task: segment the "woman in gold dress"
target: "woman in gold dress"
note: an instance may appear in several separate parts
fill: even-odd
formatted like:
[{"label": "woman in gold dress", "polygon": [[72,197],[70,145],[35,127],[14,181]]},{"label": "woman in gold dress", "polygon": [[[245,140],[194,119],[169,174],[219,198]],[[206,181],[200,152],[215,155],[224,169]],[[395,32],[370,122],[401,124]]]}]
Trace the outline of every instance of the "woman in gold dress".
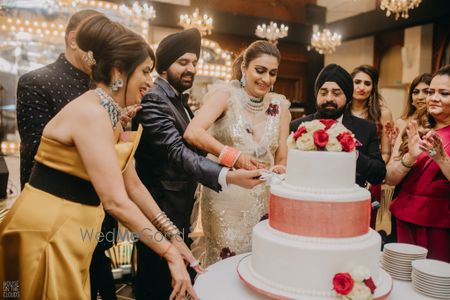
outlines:
[{"label": "woman in gold dress", "polygon": [[[76,40],[83,53],[86,62],[92,69],[92,77],[97,89],[88,91],[65,106],[45,127],[36,157],[36,162],[29,182],[0,226],[0,282],[18,287],[18,296],[23,299],[90,299],[89,267],[92,254],[97,242],[94,234],[99,233],[104,214],[102,207],[138,236],[142,242],[166,259],[172,275],[173,290],[170,299],[182,299],[186,292],[196,299],[184,261],[192,263],[196,261],[179,236],[179,232],[160,210],[135,173],[133,157],[141,132],[124,132],[118,121],[121,108],[139,102],[143,94],[152,84],[150,74],[154,65],[154,54],[148,44],[138,35],[102,15],[90,17],[80,25]],[[193,266],[198,272],[202,272],[201,268]]]},{"label": "woman in gold dress", "polygon": [[[276,80],[280,57],[277,47],[266,41],[255,41],[236,59],[234,79],[230,83],[218,86],[205,96],[205,103],[190,123],[184,136],[188,142],[218,158],[221,163],[230,167],[249,169],[266,168],[283,174],[287,156],[287,147],[286,142],[289,132],[289,125],[291,118],[289,110],[289,101],[282,95],[270,92]],[[250,190],[235,186],[230,186],[224,191],[217,193],[207,188],[204,189],[201,199],[201,216],[204,235],[205,251],[203,262],[205,266],[232,255],[251,251],[251,234],[253,228],[268,211],[269,184],[262,184]]]}]

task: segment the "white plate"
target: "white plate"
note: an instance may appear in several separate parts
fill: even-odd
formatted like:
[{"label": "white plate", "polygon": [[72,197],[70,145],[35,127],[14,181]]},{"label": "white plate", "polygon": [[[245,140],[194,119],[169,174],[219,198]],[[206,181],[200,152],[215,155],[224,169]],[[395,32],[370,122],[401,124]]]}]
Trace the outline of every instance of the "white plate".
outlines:
[{"label": "white plate", "polygon": [[386,270],[399,274],[407,275],[411,276],[411,270],[403,269],[397,268],[399,267],[394,267],[387,265],[383,265],[382,267]]},{"label": "white plate", "polygon": [[431,259],[424,259],[420,260],[417,260],[413,262],[412,263],[413,268],[423,273],[430,275],[434,277],[439,277],[445,279],[449,279],[450,281],[450,264],[445,262],[440,261]]},{"label": "white plate", "polygon": [[398,254],[391,252],[384,252],[383,257],[388,257],[396,260],[405,261],[409,261],[421,259],[425,259],[426,257],[426,255],[420,255],[414,256]]},{"label": "white plate", "polygon": [[415,283],[413,283],[413,285],[425,291],[433,293],[438,293],[443,295],[447,295],[450,296],[450,289],[440,289],[432,286]]},{"label": "white plate", "polygon": [[450,285],[450,281],[447,280],[447,281],[434,277],[429,277],[425,275],[417,275],[420,274],[416,271],[414,271],[411,273],[416,275],[415,276],[419,279],[423,281],[430,282],[435,284],[444,285]]},{"label": "white plate", "polygon": [[413,287],[414,289],[422,294],[433,297],[436,297],[444,299],[449,299],[450,295],[444,294],[446,293],[442,293],[426,290],[425,290],[419,287],[414,285]]},{"label": "white plate", "polygon": [[446,286],[442,285],[431,284],[427,282],[424,282],[420,280],[416,280],[418,279],[414,277],[410,277],[412,278],[412,284],[415,285],[420,286],[426,289],[436,290],[442,292],[446,293],[450,293],[450,286]]},{"label": "white plate", "polygon": [[415,245],[402,243],[390,243],[384,245],[384,249],[391,252],[398,253],[415,256],[416,255],[425,255],[429,252],[426,248]]},{"label": "white plate", "polygon": [[415,272],[414,271],[411,275],[411,277],[413,280],[414,281],[422,283],[427,284],[438,287],[449,288],[450,290],[450,282],[441,282],[431,279],[422,277]]}]

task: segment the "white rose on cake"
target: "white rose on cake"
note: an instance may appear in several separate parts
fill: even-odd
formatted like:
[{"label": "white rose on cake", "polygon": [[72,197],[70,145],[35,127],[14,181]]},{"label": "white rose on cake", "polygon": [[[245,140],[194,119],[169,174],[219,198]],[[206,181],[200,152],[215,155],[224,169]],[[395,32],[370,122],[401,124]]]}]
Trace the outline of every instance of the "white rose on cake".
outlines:
[{"label": "white rose on cake", "polygon": [[305,151],[309,151],[316,150],[316,145],[315,147],[313,136],[310,134],[304,134],[298,138],[296,142],[296,145],[298,149]]},{"label": "white rose on cake", "polygon": [[373,299],[373,296],[370,289],[363,283],[359,282],[355,282],[352,290],[349,294],[345,296],[347,299],[356,300],[369,300]]}]

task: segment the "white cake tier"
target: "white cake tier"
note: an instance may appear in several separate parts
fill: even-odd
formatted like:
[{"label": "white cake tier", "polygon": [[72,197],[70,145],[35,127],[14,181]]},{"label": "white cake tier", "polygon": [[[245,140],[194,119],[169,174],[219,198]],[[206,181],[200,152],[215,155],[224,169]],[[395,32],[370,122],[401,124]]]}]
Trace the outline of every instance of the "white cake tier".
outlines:
[{"label": "white cake tier", "polygon": [[352,188],[355,184],[356,156],[356,152],[336,152],[314,151],[302,151],[294,149],[289,149],[288,154],[286,177],[286,183],[295,187],[305,187],[311,189],[327,190],[342,189],[347,189]]},{"label": "white cake tier", "polygon": [[[256,225],[253,230],[252,254],[249,272],[262,283],[277,290],[288,292],[299,296],[296,300],[304,296],[334,297],[332,279],[336,273],[350,272],[358,266],[364,266],[368,268],[377,287],[381,284],[381,279],[379,267],[379,261],[381,245],[381,239],[378,233],[371,229],[367,234],[353,238],[321,238],[303,237],[284,233],[271,228],[266,220]],[[320,226],[320,224],[311,224],[311,226]]]}]

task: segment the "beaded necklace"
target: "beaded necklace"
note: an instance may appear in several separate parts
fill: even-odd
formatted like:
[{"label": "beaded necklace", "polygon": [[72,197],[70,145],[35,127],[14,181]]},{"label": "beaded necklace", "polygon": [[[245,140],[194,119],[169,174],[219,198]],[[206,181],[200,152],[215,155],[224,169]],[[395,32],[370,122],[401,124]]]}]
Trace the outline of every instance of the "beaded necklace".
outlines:
[{"label": "beaded necklace", "polygon": [[101,88],[96,88],[95,91],[100,98],[100,103],[107,111],[110,117],[112,124],[113,127],[117,127],[116,126],[119,121],[121,110],[120,106],[115,102],[113,98],[109,95]]},{"label": "beaded necklace", "polygon": [[245,100],[245,108],[249,111],[255,113],[263,111],[264,107],[264,103],[263,98],[258,98],[250,96],[244,89],[246,97]]}]

